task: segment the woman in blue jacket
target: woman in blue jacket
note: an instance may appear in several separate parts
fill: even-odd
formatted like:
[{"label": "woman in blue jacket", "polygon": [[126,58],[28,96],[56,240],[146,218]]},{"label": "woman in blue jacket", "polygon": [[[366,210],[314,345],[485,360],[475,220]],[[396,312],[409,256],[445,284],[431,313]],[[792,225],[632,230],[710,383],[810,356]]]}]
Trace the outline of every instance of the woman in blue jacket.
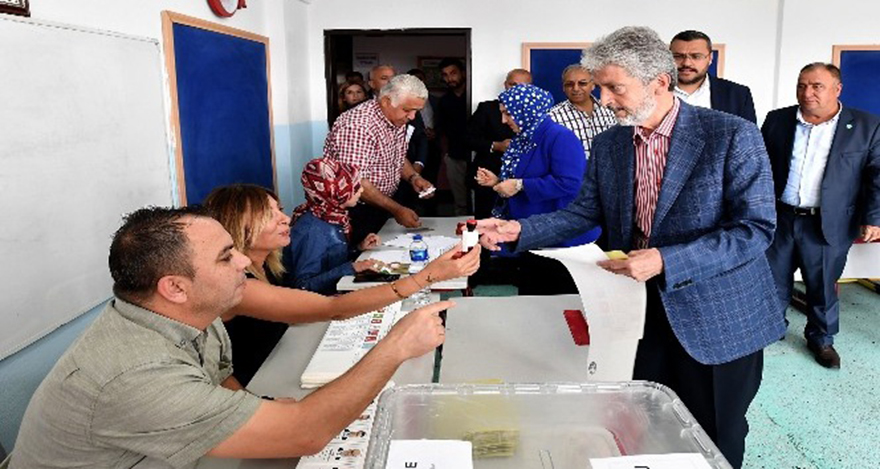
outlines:
[{"label": "woman in blue jacket", "polygon": [[[550,93],[538,87],[528,84],[515,86],[500,94],[502,121],[516,133],[502,159],[501,175],[496,175],[483,167],[477,170],[476,180],[480,185],[493,187],[499,197],[493,215],[506,219],[521,219],[532,215],[552,212],[566,207],[576,196],[580,188],[587,162],[582,143],[572,131],[552,121],[546,114],[554,103]],[[564,267],[556,261],[526,253],[521,265],[523,279],[520,283],[520,294],[549,294],[576,293],[577,289]],[[601,231],[597,228],[565,241],[560,246],[575,246],[596,241]]]}]

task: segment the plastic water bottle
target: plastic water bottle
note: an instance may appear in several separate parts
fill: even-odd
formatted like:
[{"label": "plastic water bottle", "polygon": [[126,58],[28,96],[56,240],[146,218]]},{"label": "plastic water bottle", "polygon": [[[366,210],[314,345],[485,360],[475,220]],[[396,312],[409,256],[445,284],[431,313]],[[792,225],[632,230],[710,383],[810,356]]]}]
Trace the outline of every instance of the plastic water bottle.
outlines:
[{"label": "plastic water bottle", "polygon": [[[421,234],[414,234],[413,240],[409,246],[410,263],[409,272],[411,275],[419,272],[427,265],[429,258],[428,246],[424,240]],[[417,306],[429,304],[429,292],[427,286],[411,296],[412,302]]]},{"label": "plastic water bottle", "polygon": [[413,234],[413,240],[409,246],[409,253],[411,262],[409,269],[409,274],[414,274],[422,270],[427,264],[429,259],[428,246],[423,239],[422,234]]}]

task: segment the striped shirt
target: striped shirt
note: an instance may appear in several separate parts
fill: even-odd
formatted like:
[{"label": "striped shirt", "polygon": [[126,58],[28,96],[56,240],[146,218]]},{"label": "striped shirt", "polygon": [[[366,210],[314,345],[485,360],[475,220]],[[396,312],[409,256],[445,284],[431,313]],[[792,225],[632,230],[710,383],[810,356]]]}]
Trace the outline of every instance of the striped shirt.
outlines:
[{"label": "striped shirt", "polygon": [[636,234],[635,244],[637,249],[644,249],[648,247],[651,234],[652,225],[663,177],[673,129],[679,112],[680,102],[678,98],[674,98],[673,106],[656,129],[649,129],[639,126],[634,127],[633,137],[635,149],[635,201],[634,199]]},{"label": "striped shirt", "polygon": [[371,100],[339,115],[325,141],[323,156],[329,158],[355,165],[360,169],[362,177],[370,181],[380,192],[389,197],[393,196],[398,187],[407,151],[406,126],[396,127],[382,113],[378,100]]},{"label": "striped shirt", "polygon": [[553,121],[573,131],[583,144],[587,160],[591,154],[591,142],[596,135],[618,123],[613,111],[600,105],[592,95],[593,104],[593,111],[591,115],[586,113],[567,100],[556,105],[547,113]]}]

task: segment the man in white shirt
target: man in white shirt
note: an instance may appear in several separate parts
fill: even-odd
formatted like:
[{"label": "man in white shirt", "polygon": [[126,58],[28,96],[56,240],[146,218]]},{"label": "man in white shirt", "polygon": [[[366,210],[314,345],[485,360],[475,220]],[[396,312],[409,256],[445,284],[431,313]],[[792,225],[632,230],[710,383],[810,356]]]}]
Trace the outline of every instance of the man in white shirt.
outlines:
[{"label": "man in white shirt", "polygon": [[797,88],[798,105],[771,111],[763,123],[762,132],[771,163],[777,200],[777,231],[767,254],[776,281],[782,315],[791,298],[794,269],[800,268],[806,289],[808,323],[804,332],[808,347],[818,363],[828,368],[840,368],[840,356],[833,347],[834,336],[839,330],[839,303],[835,286],[843,271],[849,249],[859,235],[868,242],[880,239],[880,117],[843,106],[839,101],[842,86],[839,69],[832,64],[813,63],[804,67],[799,74]]},{"label": "man in white shirt", "polygon": [[617,124],[617,120],[613,112],[609,109],[601,106],[595,97],[591,94],[595,86],[589,71],[579,64],[573,64],[564,69],[562,75],[563,90],[568,99],[554,106],[548,113],[553,121],[573,131],[583,144],[587,160],[591,153],[591,143],[594,137],[608,128]]},{"label": "man in white shirt", "polygon": [[675,95],[689,104],[717,110],[738,116],[755,123],[756,117],[753,101],[749,88],[740,84],[709,75],[708,71],[713,61],[711,39],[703,32],[691,30],[679,32],[673,39],[670,45],[678,72],[678,83],[674,90]]}]

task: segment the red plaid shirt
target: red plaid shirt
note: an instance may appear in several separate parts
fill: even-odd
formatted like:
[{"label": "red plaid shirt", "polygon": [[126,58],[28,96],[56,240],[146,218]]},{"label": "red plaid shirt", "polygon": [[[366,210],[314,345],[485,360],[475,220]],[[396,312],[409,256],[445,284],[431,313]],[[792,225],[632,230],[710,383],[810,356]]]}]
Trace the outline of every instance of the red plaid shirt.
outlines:
[{"label": "red plaid shirt", "polygon": [[635,235],[635,244],[637,249],[644,249],[648,247],[652,229],[652,225],[663,177],[673,129],[678,115],[680,106],[678,98],[674,98],[673,106],[656,129],[651,130],[640,126],[634,127],[635,163],[635,224],[637,229]]},{"label": "red plaid shirt", "polygon": [[383,194],[390,197],[395,193],[399,184],[407,150],[406,137],[406,126],[397,128],[384,116],[377,100],[370,100],[338,116],[325,142],[323,156],[354,165],[358,167],[363,178],[369,180]]}]

